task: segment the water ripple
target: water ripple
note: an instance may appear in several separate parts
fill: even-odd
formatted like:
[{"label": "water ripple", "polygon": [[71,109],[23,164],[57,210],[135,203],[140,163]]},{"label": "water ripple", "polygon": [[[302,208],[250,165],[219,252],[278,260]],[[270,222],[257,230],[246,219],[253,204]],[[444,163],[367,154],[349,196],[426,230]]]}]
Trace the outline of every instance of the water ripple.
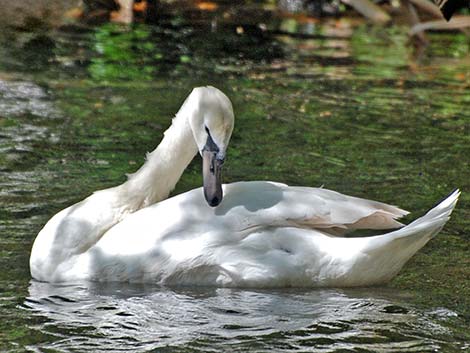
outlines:
[{"label": "water ripple", "polygon": [[49,118],[59,116],[59,112],[53,105],[49,99],[47,92],[39,86],[31,82],[13,81],[0,80],[0,111],[3,116],[16,116],[29,113],[41,117]]},{"label": "water ripple", "polygon": [[445,349],[450,352],[456,351],[466,343],[455,339],[442,316],[448,318],[448,309],[445,315],[439,314],[443,309],[424,314],[411,306],[377,290],[371,290],[366,294],[360,291],[326,290],[297,291],[293,290],[265,291],[190,288],[174,290],[145,285],[89,284],[77,286],[59,286],[32,281],[29,288],[29,296],[22,307],[44,322],[34,328],[42,333],[55,336],[55,341],[42,344],[39,349],[53,349],[67,351],[101,348],[110,351],[145,351],[171,347],[171,351],[183,351],[187,349],[217,351],[230,347],[234,351],[252,350],[257,351],[302,351],[314,349],[319,352],[350,351],[373,352],[428,352]]}]

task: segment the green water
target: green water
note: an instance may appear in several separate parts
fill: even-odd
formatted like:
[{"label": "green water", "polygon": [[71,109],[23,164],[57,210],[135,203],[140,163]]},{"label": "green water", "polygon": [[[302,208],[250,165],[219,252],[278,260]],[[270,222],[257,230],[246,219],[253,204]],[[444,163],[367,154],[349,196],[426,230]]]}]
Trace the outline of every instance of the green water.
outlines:
[{"label": "green water", "polygon": [[[404,30],[363,27],[351,28],[345,23],[317,25],[305,36],[290,35],[279,30],[302,30],[278,19],[261,26],[239,20],[245,31],[237,35],[236,25],[222,22],[216,28],[206,19],[191,22],[177,15],[165,25],[153,27],[140,25],[129,28],[109,25],[93,28],[69,28],[41,35],[24,32],[3,32],[0,48],[0,276],[0,351],[78,351],[82,350],[141,351],[231,351],[410,352],[470,350],[470,45],[463,34],[433,34],[425,53],[418,60]],[[110,285],[55,286],[31,281],[28,265],[30,248],[38,231],[54,213],[97,190],[120,183],[143,162],[146,151],[154,149],[191,87],[209,84],[219,87],[233,100],[237,120],[224,170],[224,182],[259,179],[330,188],[341,192],[395,204],[412,211],[408,221],[421,214],[458,186],[462,191],[461,200],[445,229],[412,259],[387,287],[351,290],[317,290],[253,291],[214,289],[168,289],[150,286]],[[201,161],[196,158],[182,177],[175,194],[201,185]]]}]

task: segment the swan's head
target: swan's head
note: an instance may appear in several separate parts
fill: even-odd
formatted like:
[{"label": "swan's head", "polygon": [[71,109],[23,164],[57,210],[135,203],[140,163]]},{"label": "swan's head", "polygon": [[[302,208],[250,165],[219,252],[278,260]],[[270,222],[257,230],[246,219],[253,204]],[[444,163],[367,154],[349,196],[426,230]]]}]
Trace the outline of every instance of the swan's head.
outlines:
[{"label": "swan's head", "polygon": [[204,195],[209,205],[214,207],[218,205],[222,200],[223,195],[222,190],[221,169],[225,159],[226,152],[234,125],[234,115],[232,105],[230,101],[226,95],[216,88],[209,86],[194,88],[188,99],[188,103],[190,104],[193,111],[189,119],[194,138],[198,147],[199,152],[203,159],[203,183]]}]

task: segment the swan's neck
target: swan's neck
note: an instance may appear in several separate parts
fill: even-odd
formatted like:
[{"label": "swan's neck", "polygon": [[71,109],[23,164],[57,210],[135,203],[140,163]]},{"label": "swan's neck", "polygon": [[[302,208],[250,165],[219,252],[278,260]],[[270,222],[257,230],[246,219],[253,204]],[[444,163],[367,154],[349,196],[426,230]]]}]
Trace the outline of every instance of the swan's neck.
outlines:
[{"label": "swan's neck", "polygon": [[147,155],[147,159],[145,163],[137,172],[130,176],[128,181],[119,188],[120,195],[129,208],[131,212],[167,198],[169,194],[174,188],[181,176],[184,170],[194,157],[198,150],[197,146],[194,139],[190,125],[188,120],[190,117],[186,109],[181,109],[173,120],[169,129],[165,131],[163,139],[156,149]]}]

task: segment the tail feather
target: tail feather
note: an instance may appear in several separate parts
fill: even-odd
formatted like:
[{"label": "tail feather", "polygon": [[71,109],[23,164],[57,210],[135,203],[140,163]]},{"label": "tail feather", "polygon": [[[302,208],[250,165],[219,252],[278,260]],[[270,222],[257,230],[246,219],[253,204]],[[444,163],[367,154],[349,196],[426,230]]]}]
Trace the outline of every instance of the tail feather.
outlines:
[{"label": "tail feather", "polygon": [[358,277],[350,276],[356,280],[350,283],[352,285],[366,285],[384,283],[388,281],[395,276],[407,261],[432,238],[438,234],[448,220],[455,206],[460,194],[459,190],[455,190],[446,198],[420,218],[400,229],[395,231],[374,237],[364,238],[364,247],[362,251],[366,256],[355,263],[353,271]]},{"label": "tail feather", "polygon": [[423,216],[417,219],[403,228],[390,234],[396,234],[397,239],[410,234],[423,231],[429,233],[430,238],[434,237],[442,228],[449,219],[452,212],[457,202],[461,192],[457,189],[430,210]]},{"label": "tail feather", "polygon": [[446,217],[447,217],[448,220],[457,202],[460,195],[460,191],[459,189],[455,189],[452,193],[441,201],[427,213],[424,217],[428,216],[435,217],[440,215]]},{"label": "tail feather", "polygon": [[457,202],[460,192],[459,190],[454,190],[450,195],[429,211],[423,216],[402,228],[398,230],[378,236],[370,238],[368,243],[366,252],[373,253],[377,252],[382,253],[385,248],[389,254],[393,254],[389,260],[399,268],[415,253],[421,248],[431,239],[438,234],[448,220]]}]

